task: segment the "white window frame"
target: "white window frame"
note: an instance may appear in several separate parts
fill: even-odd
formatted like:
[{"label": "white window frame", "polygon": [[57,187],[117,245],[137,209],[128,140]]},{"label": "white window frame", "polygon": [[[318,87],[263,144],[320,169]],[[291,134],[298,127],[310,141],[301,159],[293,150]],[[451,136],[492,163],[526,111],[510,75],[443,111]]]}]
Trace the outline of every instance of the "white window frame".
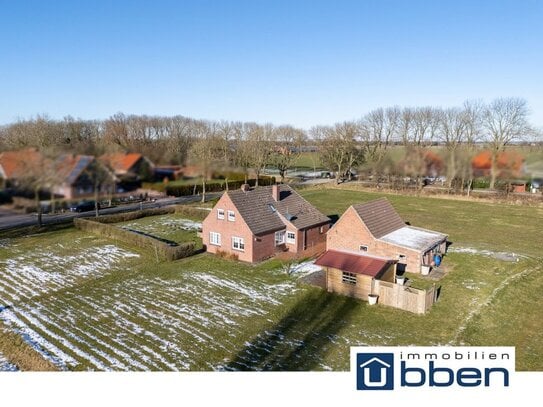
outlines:
[{"label": "white window frame", "polygon": [[209,237],[209,241],[211,245],[220,246],[221,246],[221,234],[217,232],[210,232]]},{"label": "white window frame", "polygon": [[230,210],[228,210],[227,213],[228,221],[233,222],[235,221],[235,212]]},{"label": "white window frame", "polygon": [[[283,231],[279,231],[275,232],[275,246],[277,246],[281,245],[285,243],[286,231],[282,230]],[[280,239],[277,238],[280,237]]]},{"label": "white window frame", "polygon": [[324,226],[320,226],[319,231],[320,234],[323,234],[324,232]]},{"label": "white window frame", "polygon": [[217,209],[217,219],[224,220],[225,218],[225,213],[224,209]]},{"label": "white window frame", "polygon": [[369,249],[367,245],[359,245],[359,251],[368,252],[368,248]]},{"label": "white window frame", "polygon": [[352,273],[343,271],[342,274],[342,283],[352,285],[356,285],[357,283],[357,277],[355,273]]},{"label": "white window frame", "polygon": [[232,249],[235,250],[244,252],[245,250],[244,238],[233,236],[232,239]]},{"label": "white window frame", "polygon": [[[287,231],[286,234],[286,243],[291,244],[295,244],[296,242],[296,233],[291,231]],[[289,235],[293,235],[293,237],[289,237]]]}]

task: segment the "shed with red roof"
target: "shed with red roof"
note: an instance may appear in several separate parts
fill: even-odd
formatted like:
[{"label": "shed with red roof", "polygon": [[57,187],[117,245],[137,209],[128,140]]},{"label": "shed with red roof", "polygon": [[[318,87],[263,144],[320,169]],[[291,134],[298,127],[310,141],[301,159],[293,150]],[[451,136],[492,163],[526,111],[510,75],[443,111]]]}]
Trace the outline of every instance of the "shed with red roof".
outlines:
[{"label": "shed with red roof", "polygon": [[377,280],[394,283],[396,276],[396,267],[397,261],[395,260],[338,250],[328,250],[316,260],[315,264],[323,267],[326,273],[326,287],[327,291],[362,299],[367,301],[369,294],[378,294],[379,286],[374,282]]}]

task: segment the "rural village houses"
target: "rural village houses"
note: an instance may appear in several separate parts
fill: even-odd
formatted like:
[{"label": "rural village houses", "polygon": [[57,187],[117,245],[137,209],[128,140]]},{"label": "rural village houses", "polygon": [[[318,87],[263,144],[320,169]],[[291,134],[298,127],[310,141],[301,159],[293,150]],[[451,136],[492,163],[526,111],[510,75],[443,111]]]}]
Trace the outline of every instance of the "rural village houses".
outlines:
[{"label": "rural village houses", "polygon": [[41,191],[51,193],[68,200],[92,197],[95,193],[95,188],[100,188],[100,194],[112,194],[140,187],[141,181],[153,179],[154,164],[142,155],[135,153],[117,153],[103,155],[97,159],[93,156],[85,155],[62,154],[55,158],[48,158],[34,148],[0,153],[0,186],[19,192],[29,192],[29,185],[38,184]]},{"label": "rural village houses", "polygon": [[325,250],[326,236],[331,220],[315,208],[288,185],[276,185],[251,189],[245,184],[242,189],[226,192],[203,222],[202,229],[203,242],[208,252],[214,253],[223,252],[235,255],[242,261],[257,262],[273,256],[278,252],[287,252],[302,256],[306,253]]}]

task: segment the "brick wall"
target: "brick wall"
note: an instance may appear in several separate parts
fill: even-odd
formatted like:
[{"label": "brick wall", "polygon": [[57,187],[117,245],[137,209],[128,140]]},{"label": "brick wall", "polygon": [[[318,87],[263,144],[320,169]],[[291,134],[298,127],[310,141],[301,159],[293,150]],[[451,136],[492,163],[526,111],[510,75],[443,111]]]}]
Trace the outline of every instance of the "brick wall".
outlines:
[{"label": "brick wall", "polygon": [[[334,226],[330,230],[327,235],[327,249],[345,250],[397,260],[399,255],[401,254],[406,256],[406,271],[414,273],[421,273],[420,267],[422,260],[421,255],[418,251],[405,248],[381,241],[374,238],[365,226],[356,212],[352,207],[349,207]],[[367,251],[360,251],[360,245],[367,246]],[[400,264],[399,270],[402,268]]]},{"label": "brick wall", "polygon": [[[248,262],[256,261],[253,259],[254,243],[258,243],[258,247],[262,252],[263,248],[259,243],[254,241],[252,233],[245,222],[241,217],[227,194],[224,194],[203,222],[202,225],[202,239],[207,251],[211,253],[217,253],[218,250],[229,253],[236,254],[240,260]],[[244,251],[236,250],[232,248],[232,236],[243,238],[245,245]],[[221,246],[210,244],[210,232],[215,232],[221,234]],[[228,220],[228,210],[234,211],[235,217],[234,222]],[[218,209],[224,209],[224,219],[218,219],[217,213]]]}]

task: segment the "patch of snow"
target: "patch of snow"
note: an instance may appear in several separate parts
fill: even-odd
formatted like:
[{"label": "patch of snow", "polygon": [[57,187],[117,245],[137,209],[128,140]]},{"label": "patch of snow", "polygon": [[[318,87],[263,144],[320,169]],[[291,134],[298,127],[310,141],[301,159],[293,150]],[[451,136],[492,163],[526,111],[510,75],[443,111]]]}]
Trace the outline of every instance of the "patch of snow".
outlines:
[{"label": "patch of snow", "polygon": [[197,231],[201,229],[203,223],[187,219],[181,219],[169,216],[165,216],[163,217],[158,217],[150,222],[145,224],[135,221],[122,226],[123,229],[132,229],[142,231],[151,234],[158,234],[178,229],[190,231]]},{"label": "patch of snow", "polygon": [[467,247],[457,247],[451,246],[448,250],[448,252],[455,253],[463,253],[467,254],[478,255],[495,258],[495,259],[504,261],[513,262],[517,262],[521,259],[527,257],[522,255],[510,252],[498,252],[487,250],[478,249]]},{"label": "patch of snow", "polygon": [[0,372],[12,372],[17,371],[19,370],[16,365],[13,364],[8,361],[2,353],[0,353]]},{"label": "patch of snow", "polygon": [[322,270],[322,267],[319,266],[314,264],[314,260],[310,260],[312,261],[308,261],[304,262],[291,266],[290,270],[290,274],[293,274],[301,276],[300,277],[308,275]]},{"label": "patch of snow", "polygon": [[436,244],[445,238],[445,235],[440,233],[408,226],[405,226],[379,238],[383,241],[418,250],[423,250],[430,247],[431,245]]}]

